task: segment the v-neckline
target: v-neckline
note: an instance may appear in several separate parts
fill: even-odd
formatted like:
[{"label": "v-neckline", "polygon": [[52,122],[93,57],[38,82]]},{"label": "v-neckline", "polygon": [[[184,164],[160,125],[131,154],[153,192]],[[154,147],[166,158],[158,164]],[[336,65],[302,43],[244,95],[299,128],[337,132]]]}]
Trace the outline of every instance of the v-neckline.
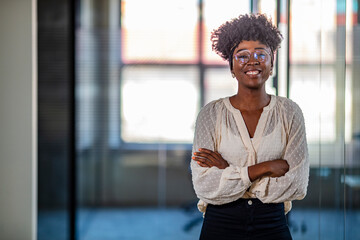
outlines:
[{"label": "v-neckline", "polygon": [[274,95],[270,95],[271,99],[268,105],[264,107],[257,124],[255,130],[252,140],[244,119],[241,113],[241,111],[233,106],[230,101],[230,97],[228,97],[224,99],[227,107],[236,117],[235,116],[235,121],[236,123],[242,139],[244,143],[250,151],[250,148],[253,152],[254,151],[256,150],[259,143],[259,139],[264,130],[269,110],[274,106],[276,100]]}]

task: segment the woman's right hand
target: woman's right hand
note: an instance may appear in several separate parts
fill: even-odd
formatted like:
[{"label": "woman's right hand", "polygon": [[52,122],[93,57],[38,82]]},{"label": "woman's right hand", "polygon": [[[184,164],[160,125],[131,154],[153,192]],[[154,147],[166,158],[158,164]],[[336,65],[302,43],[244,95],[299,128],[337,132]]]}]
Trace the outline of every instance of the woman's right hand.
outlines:
[{"label": "woman's right hand", "polygon": [[267,177],[280,177],[285,175],[289,170],[289,166],[286,160],[280,159],[275,159],[277,160],[272,160],[253,165],[248,167],[248,172],[249,178],[252,182],[259,178],[266,176]]},{"label": "woman's right hand", "polygon": [[268,174],[267,176],[272,177],[280,177],[285,175],[289,170],[289,166],[286,160],[280,159],[275,159],[277,160],[266,161],[268,169],[269,169]]}]

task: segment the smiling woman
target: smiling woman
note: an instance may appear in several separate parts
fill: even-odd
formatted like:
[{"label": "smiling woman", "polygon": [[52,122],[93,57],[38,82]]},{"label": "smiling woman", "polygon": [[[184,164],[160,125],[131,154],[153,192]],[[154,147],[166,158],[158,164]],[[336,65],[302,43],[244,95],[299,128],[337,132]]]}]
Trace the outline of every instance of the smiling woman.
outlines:
[{"label": "smiling woman", "polygon": [[203,108],[197,117],[191,165],[194,189],[200,200],[198,204],[199,209],[205,216],[200,237],[201,240],[222,239],[292,239],[286,220],[285,214],[291,210],[291,201],[304,198],[307,190],[309,171],[309,165],[307,145],[303,115],[297,104],[288,99],[267,94],[265,88],[265,83],[272,73],[274,58],[274,54],[278,48],[282,38],[280,33],[263,14],[242,15],[220,26],[212,35],[213,49],[224,59],[229,61],[231,73],[238,83],[237,95],[212,101]]}]

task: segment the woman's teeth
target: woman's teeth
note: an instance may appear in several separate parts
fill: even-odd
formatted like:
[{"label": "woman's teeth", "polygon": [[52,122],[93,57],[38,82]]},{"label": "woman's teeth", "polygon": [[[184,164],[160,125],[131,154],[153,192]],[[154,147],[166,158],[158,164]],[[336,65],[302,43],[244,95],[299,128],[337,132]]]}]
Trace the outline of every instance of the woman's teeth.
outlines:
[{"label": "woman's teeth", "polygon": [[257,71],[249,71],[245,73],[248,75],[256,75],[260,73],[260,72],[256,70]]}]

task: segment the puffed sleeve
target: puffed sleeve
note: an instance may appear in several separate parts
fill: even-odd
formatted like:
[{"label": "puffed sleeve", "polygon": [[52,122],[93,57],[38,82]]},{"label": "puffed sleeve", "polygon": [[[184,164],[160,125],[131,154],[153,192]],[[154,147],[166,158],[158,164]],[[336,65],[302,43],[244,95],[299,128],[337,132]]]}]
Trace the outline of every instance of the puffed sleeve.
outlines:
[{"label": "puffed sleeve", "polygon": [[[220,169],[216,167],[202,167],[193,160],[191,160],[192,179],[195,192],[198,198],[203,202],[218,205],[223,204],[237,200],[244,194],[251,184],[250,180],[248,176],[247,167],[240,167],[230,164],[230,166],[225,169]],[[196,123],[193,147],[193,153],[200,148],[206,148],[216,152],[216,143],[217,139],[216,132],[216,120],[218,113],[214,103],[206,106],[199,113]]]},{"label": "puffed sleeve", "polygon": [[260,180],[260,185],[255,193],[256,197],[260,199],[263,202],[267,203],[274,202],[272,203],[296,200],[300,200],[305,197],[307,190],[309,175],[309,160],[306,136],[304,118],[301,109],[293,101],[290,108],[285,111],[293,113],[286,115],[290,116],[285,122],[285,126],[288,130],[287,142],[284,154],[282,159],[287,160],[289,166],[289,170],[283,177],[273,178],[267,177]]}]

